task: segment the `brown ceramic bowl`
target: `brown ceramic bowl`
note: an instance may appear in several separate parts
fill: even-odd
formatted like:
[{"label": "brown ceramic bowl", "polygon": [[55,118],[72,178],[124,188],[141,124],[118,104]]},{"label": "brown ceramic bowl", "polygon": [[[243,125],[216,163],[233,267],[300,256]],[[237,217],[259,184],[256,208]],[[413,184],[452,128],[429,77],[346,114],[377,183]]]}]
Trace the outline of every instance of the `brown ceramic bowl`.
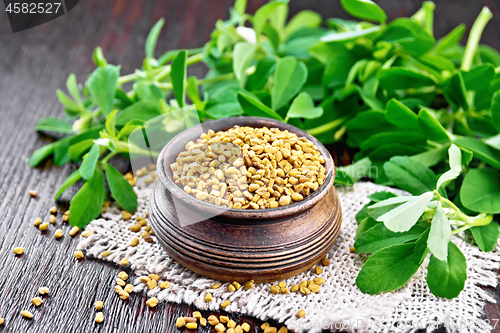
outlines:
[{"label": "brown ceramic bowl", "polygon": [[[276,281],[298,274],[312,267],[326,254],[340,231],[341,219],[340,203],[333,185],[335,174],[335,166],[329,153],[321,143],[309,134],[291,125],[268,118],[250,117],[235,117],[206,122],[186,130],[176,136],[164,147],[158,159],[157,170],[161,184],[154,190],[150,199],[150,215],[151,225],[158,240],[170,256],[184,266],[199,274],[223,281],[238,281],[242,282],[252,279],[258,282]],[[324,157],[327,177],[323,185],[315,192],[301,201],[287,206],[269,209],[250,210],[222,208],[197,199],[185,192],[173,182],[170,166],[187,142],[198,139],[201,133],[205,133],[210,129],[215,131],[226,130],[236,125],[258,127],[275,127],[295,133],[312,141]],[[188,225],[183,224],[186,220],[200,222]]]}]

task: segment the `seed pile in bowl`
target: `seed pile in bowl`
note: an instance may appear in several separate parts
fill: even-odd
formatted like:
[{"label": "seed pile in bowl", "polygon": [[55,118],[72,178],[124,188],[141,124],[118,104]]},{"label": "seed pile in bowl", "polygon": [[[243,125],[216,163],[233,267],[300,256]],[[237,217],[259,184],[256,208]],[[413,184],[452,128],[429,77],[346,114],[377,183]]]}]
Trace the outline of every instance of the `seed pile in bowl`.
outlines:
[{"label": "seed pile in bowl", "polygon": [[188,193],[199,199],[219,206],[238,209],[263,209],[284,206],[300,201],[317,190],[323,183],[326,177],[325,160],[314,144],[305,137],[299,137],[294,133],[276,128],[257,128],[236,126],[225,131],[215,132],[211,130],[201,135],[196,142],[190,141],[185,146],[185,150],[179,153],[175,162],[170,165],[175,183]]}]

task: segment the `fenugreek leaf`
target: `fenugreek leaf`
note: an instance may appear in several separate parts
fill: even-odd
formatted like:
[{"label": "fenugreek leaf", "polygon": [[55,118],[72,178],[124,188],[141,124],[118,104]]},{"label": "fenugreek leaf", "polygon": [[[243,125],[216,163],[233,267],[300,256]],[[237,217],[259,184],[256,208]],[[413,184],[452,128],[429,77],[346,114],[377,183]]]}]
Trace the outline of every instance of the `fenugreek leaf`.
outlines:
[{"label": "fenugreek leaf", "polygon": [[186,67],[187,51],[182,49],[175,57],[172,61],[171,70],[171,77],[174,95],[179,105],[179,107],[183,107],[185,105],[186,95],[185,87],[186,85]]},{"label": "fenugreek leaf", "polygon": [[351,15],[355,17],[363,20],[372,21],[379,23],[383,23],[387,20],[387,16],[385,12],[377,4],[372,1],[368,0],[341,0],[341,4],[345,11]]},{"label": "fenugreek leaf", "polygon": [[475,241],[481,251],[488,252],[493,251],[497,243],[500,232],[498,223],[496,221],[492,221],[488,224],[483,226],[478,226],[470,228]]},{"label": "fenugreek leaf", "polygon": [[306,81],[307,77],[307,69],[303,62],[300,62],[295,58],[290,55],[279,60],[274,75],[274,82],[271,93],[272,109],[278,110],[291,100],[300,90]]},{"label": "fenugreek leaf", "polygon": [[52,154],[53,154],[55,146],[56,146],[57,142],[54,142],[47,145],[45,145],[35,151],[31,156],[28,163],[31,167],[35,167],[38,165],[45,159]]},{"label": "fenugreek leaf", "polygon": [[72,125],[62,119],[55,117],[46,117],[48,118],[43,118],[37,122],[35,128],[37,131],[56,132],[60,133],[69,134],[73,133]]},{"label": "fenugreek leaf", "polygon": [[418,195],[435,189],[437,178],[435,174],[431,169],[407,156],[394,156],[389,161],[384,164],[384,170],[387,176],[396,186],[413,194],[414,195]]},{"label": "fenugreek leaf", "polygon": [[447,261],[448,252],[448,243],[451,238],[451,229],[449,221],[443,210],[441,202],[438,202],[432,221],[428,238],[427,242],[427,246],[432,254],[438,259],[442,261]]},{"label": "fenugreek leaf", "polygon": [[240,91],[237,93],[237,97],[238,101],[245,113],[251,116],[264,117],[268,117],[283,121],[283,118],[277,113],[273,110],[251,96]]},{"label": "fenugreek leaf", "polygon": [[417,239],[425,229],[425,228],[418,226],[413,226],[408,232],[391,232],[383,223],[379,223],[366,231],[356,239],[354,246],[357,253],[374,253],[384,248],[398,244],[402,244]]},{"label": "fenugreek leaf", "polygon": [[83,179],[88,180],[92,178],[95,170],[100,151],[100,145],[96,144],[94,144],[84,159],[80,167],[80,173]]},{"label": "fenugreek leaf", "polygon": [[244,88],[247,78],[246,71],[250,64],[253,59],[256,48],[257,45],[246,42],[239,42],[234,46],[233,59],[233,71],[236,78],[238,79],[240,88]]},{"label": "fenugreek leaf", "polygon": [[500,213],[500,173],[496,170],[489,168],[485,168],[481,169],[471,169],[465,176],[460,192],[460,199],[465,208],[478,212],[494,214]]},{"label": "fenugreek leaf", "polygon": [[154,53],[159,35],[163,26],[165,22],[165,18],[160,18],[150,31],[147,37],[145,45],[145,52],[146,56],[152,58],[154,57]]},{"label": "fenugreek leaf", "polygon": [[323,109],[320,107],[316,107],[310,95],[306,92],[301,92],[293,101],[288,111],[287,116],[289,118],[297,118],[312,119],[320,117],[323,113]]},{"label": "fenugreek leaf", "polygon": [[427,241],[429,236],[430,228],[427,228],[420,236],[417,240],[413,251],[413,259],[414,263],[420,266],[427,255],[429,251],[427,245]]},{"label": "fenugreek leaf", "polygon": [[106,178],[109,185],[110,190],[113,197],[120,206],[127,211],[132,212],[137,209],[137,196],[132,187],[120,172],[110,164],[105,163],[104,168],[105,168]]},{"label": "fenugreek leaf", "polygon": [[99,108],[104,115],[108,115],[112,111],[113,102],[120,72],[119,71],[119,67],[112,65],[107,65],[104,67],[98,67],[89,77],[86,84],[94,101],[99,107]]},{"label": "fenugreek leaf", "polygon": [[63,192],[67,189],[73,184],[75,183],[82,178],[79,169],[77,169],[71,173],[64,181],[58,190],[53,200],[57,200]]},{"label": "fenugreek leaf", "polygon": [[92,178],[85,182],[81,189],[76,194],[70,202],[70,210],[71,212],[69,221],[72,226],[76,226],[82,228],[99,216],[101,211],[104,200],[104,192],[105,194],[103,173],[100,168],[96,168]]},{"label": "fenugreek leaf", "polygon": [[368,215],[375,219],[377,219],[381,216],[390,211],[400,206],[404,203],[408,202],[412,197],[408,196],[397,196],[395,197],[391,197],[378,202],[372,205],[367,208]]}]

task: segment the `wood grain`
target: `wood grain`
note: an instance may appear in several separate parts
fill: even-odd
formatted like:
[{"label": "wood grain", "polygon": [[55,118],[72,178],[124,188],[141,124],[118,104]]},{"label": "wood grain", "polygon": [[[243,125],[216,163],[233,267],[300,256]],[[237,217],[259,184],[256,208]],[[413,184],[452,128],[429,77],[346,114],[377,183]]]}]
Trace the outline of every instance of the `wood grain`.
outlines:
[{"label": "wood grain", "polygon": [[[73,72],[81,83],[93,69],[91,55],[95,46],[101,46],[109,62],[122,65],[122,73],[128,73],[141,66],[147,32],[158,18],[165,17],[166,23],[158,45],[159,50],[197,47],[207,41],[217,19],[221,17],[227,18],[231,0],[153,0],[143,1],[121,0],[82,1],[66,15],[36,28],[12,34],[5,13],[0,13],[0,275],[0,317],[5,317],[5,324],[0,328],[0,332],[175,332],[174,322],[178,316],[191,314],[194,309],[184,304],[162,304],[152,310],[145,306],[145,296],[135,295],[122,302],[112,290],[118,267],[91,260],[77,261],[72,257],[77,241],[67,235],[69,227],[62,224],[59,213],[57,227],[63,227],[65,235],[61,240],[54,240],[55,226],[42,235],[32,224],[37,215],[48,221],[48,210],[53,204],[53,195],[66,176],[72,171],[70,166],[56,167],[48,163],[42,168],[32,169],[26,163],[34,150],[45,144],[33,130],[36,120],[46,116],[62,116],[63,112],[56,98],[56,89],[64,86],[67,76]],[[483,42],[500,49],[500,2],[491,0],[470,1],[456,0],[437,2],[435,27],[437,36],[442,36],[463,21],[469,28],[483,5],[489,5],[495,16],[486,29]],[[306,8],[319,11],[326,17],[347,17],[336,0],[296,0],[291,3],[290,15]],[[380,0],[380,5],[387,10],[390,18],[413,13],[420,5],[420,1]],[[35,309],[30,302],[40,286],[48,286],[52,291],[41,307]],[[104,301],[105,323],[95,325],[93,303],[98,300]],[[232,314],[232,318],[238,322],[245,320],[252,323],[252,332],[257,332],[258,320]],[[489,319],[500,319],[497,305],[488,304],[486,308]],[[35,313],[32,320],[23,319],[19,314],[24,308]],[[18,258],[11,252],[15,246],[24,246],[25,254]],[[194,75],[203,75],[205,70],[201,64],[188,70]],[[264,0],[249,1],[249,10],[253,11],[263,4]],[[30,198],[27,192],[30,188],[40,191],[37,199]],[[495,290],[497,300],[500,291]],[[209,328],[198,331],[208,332]],[[495,331],[500,332],[499,324]]]}]

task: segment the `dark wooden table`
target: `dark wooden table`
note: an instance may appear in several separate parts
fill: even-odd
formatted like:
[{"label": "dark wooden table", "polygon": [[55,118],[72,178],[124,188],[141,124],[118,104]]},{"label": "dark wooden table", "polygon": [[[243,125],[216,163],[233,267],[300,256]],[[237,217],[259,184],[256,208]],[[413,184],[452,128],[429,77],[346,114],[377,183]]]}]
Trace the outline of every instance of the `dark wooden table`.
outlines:
[{"label": "dark wooden table", "polygon": [[[0,332],[172,332],[178,330],[173,326],[177,317],[192,314],[193,307],[181,304],[161,304],[155,309],[146,308],[144,296],[134,294],[126,301],[120,300],[113,291],[114,280],[120,268],[92,260],[77,261],[72,258],[77,241],[67,235],[68,227],[58,214],[57,227],[62,227],[66,235],[60,240],[54,240],[54,225],[43,234],[32,224],[37,215],[48,219],[48,210],[53,204],[53,196],[60,184],[71,171],[71,167],[54,167],[50,162],[37,170],[26,165],[30,154],[44,143],[32,128],[37,120],[46,116],[62,116],[63,112],[56,98],[56,89],[64,86],[67,76],[73,72],[81,83],[93,69],[91,55],[94,47],[100,45],[110,63],[122,64],[122,73],[128,73],[141,66],[146,35],[153,23],[161,17],[166,17],[166,23],[158,45],[159,50],[198,47],[207,41],[217,18],[226,18],[233,0],[195,0],[161,1],[101,0],[97,1],[83,1],[66,15],[36,28],[14,34],[11,32],[5,12],[0,13],[0,317],[5,317],[5,324],[0,327]],[[452,0],[437,2],[435,27],[437,36],[443,35],[461,22],[470,27],[483,5],[489,5],[495,16],[485,32],[484,42],[500,49],[500,3],[496,0]],[[336,0],[291,0],[291,15],[307,7],[320,12],[326,17],[347,17]],[[393,17],[412,14],[420,7],[420,1],[383,0],[378,3]],[[40,286],[49,286],[51,293],[42,306],[35,309],[30,302]],[[93,303],[98,300],[104,301],[104,324],[95,324]],[[488,319],[500,319],[497,305],[487,304],[486,308]],[[252,324],[252,330],[257,333],[258,320],[232,315],[233,319],[245,319]],[[263,4],[263,0],[249,0],[249,8],[252,12]],[[25,254],[18,258],[11,252],[15,246],[24,246]],[[35,313],[32,320],[23,319],[20,314],[24,308]],[[204,75],[203,65],[191,69],[191,74]],[[38,189],[39,197],[33,200],[27,193],[29,189]],[[500,293],[496,290],[496,299]]]}]

